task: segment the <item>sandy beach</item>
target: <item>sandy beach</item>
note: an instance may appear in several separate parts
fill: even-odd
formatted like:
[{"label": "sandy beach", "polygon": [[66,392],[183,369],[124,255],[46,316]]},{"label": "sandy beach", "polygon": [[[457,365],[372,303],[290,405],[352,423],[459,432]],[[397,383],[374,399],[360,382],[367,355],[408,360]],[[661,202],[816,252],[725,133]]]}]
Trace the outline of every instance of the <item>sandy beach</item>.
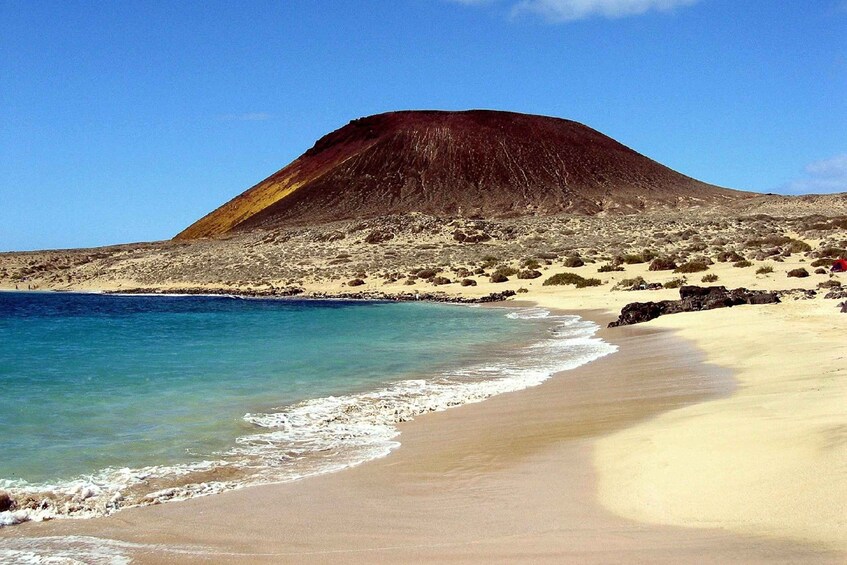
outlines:
[{"label": "sandy beach", "polygon": [[[126,510],[108,518],[28,524],[0,531],[2,543],[22,548],[129,556],[136,562],[509,562],[698,562],[837,563],[845,560],[843,508],[844,443],[837,441],[845,423],[843,371],[835,365],[846,332],[831,301],[800,301],[789,304],[745,307],[665,317],[645,325],[601,331],[600,336],[619,347],[619,352],[558,376],[537,387],[444,412],[427,415],[402,426],[401,447],[387,457],[341,472],[287,484],[256,487],[186,502]],[[549,290],[535,301],[547,307],[569,307],[601,300],[596,291],[582,293],[582,300]],[[612,318],[609,311],[578,311],[603,325]],[[800,380],[790,369],[808,368],[808,358],[821,361]],[[775,405],[781,418],[762,417],[762,410]],[[827,323],[831,337],[812,331]],[[813,348],[797,359],[797,348]],[[759,410],[748,409],[758,398]]]},{"label": "sandy beach", "polygon": [[[267,284],[227,286],[232,291],[278,289],[297,283],[310,295],[438,293],[445,297],[481,297],[510,290],[525,304],[581,315],[598,323],[601,338],[617,346],[618,352],[557,376],[533,388],[422,417],[401,425],[400,447],[386,457],[344,471],[285,484],[260,486],[182,502],[128,509],[105,518],[28,523],[0,530],[0,546],[27,555],[85,555],[94,562],[120,557],[139,562],[551,562],[684,562],[843,563],[847,558],[847,482],[847,410],[847,371],[844,367],[847,318],[825,294],[845,278],[816,267],[814,251],[837,245],[839,231],[822,231],[808,220],[783,220],[785,232],[806,241],[771,235],[771,220],[662,219],[623,249],[615,242],[637,224],[626,218],[543,224],[480,248],[456,244],[447,230],[421,244],[416,233],[406,234],[378,247],[358,241],[346,242],[342,254],[305,232],[283,245],[261,242],[263,253],[282,253],[278,263],[266,259],[256,265],[294,264],[291,254],[314,253],[311,275],[289,280],[277,272]],[[49,252],[3,256],[7,275],[0,285],[11,290],[24,272],[38,272],[39,288],[120,291],[131,288],[215,290],[220,284],[202,278],[212,255],[239,261],[240,239],[173,248],[173,256],[144,248],[101,252]],[[613,259],[601,249],[638,250],[650,230],[665,229],[692,240],[667,238],[663,252],[695,261],[708,239],[712,256],[737,248],[753,260],[721,259],[706,264],[711,283],[760,291],[799,290],[783,295],[782,303],[668,315],[638,326],[604,329],[628,302],[678,299],[677,289],[624,291],[632,278],[666,285],[682,276],[670,270],[649,270],[649,261],[624,262],[620,270],[602,271]],[[467,273],[482,263],[494,269],[493,252],[511,269],[536,268],[538,276],[493,283],[488,273]],[[563,271],[598,281],[597,287],[546,286],[541,282]],[[412,273],[422,265],[437,265],[454,280],[444,286]],[[158,276],[157,264],[187,265],[178,280]],[[572,238],[574,251],[548,251],[556,238]],[[787,274],[797,268],[815,271],[800,279]],[[353,289],[347,282],[360,270],[366,275]],[[687,284],[698,284],[704,274],[686,274]],[[456,276],[473,278],[473,286],[459,285]],[[777,240],[786,249],[777,256],[771,247]],[[521,257],[541,257],[532,268]],[[52,274],[79,268],[74,276]],[[323,272],[348,272],[327,278]]]}]

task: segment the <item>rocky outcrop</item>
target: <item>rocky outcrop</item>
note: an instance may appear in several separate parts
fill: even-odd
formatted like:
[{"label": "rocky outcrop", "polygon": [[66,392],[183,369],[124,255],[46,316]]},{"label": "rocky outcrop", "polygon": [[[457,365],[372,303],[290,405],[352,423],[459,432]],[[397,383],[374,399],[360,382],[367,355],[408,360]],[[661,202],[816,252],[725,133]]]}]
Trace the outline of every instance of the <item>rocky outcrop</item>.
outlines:
[{"label": "rocky outcrop", "polygon": [[15,507],[15,501],[8,493],[0,491],[0,512],[3,512],[13,510]]},{"label": "rocky outcrop", "polygon": [[[305,293],[302,288],[294,288],[258,290],[254,289],[209,289],[205,288],[171,289],[141,288],[123,289],[117,292],[107,292],[107,294],[144,294],[183,295],[220,295],[238,298],[283,298],[320,299],[369,300],[394,301],[421,301],[451,303],[480,303],[499,302],[516,295],[516,291],[510,290],[496,292],[480,297],[451,296],[440,292],[412,292],[390,293],[375,291],[354,291],[342,293],[331,293],[315,292]],[[469,279],[472,284],[462,286],[476,286],[476,281]]]},{"label": "rocky outcrop", "polygon": [[722,286],[707,287],[689,286],[682,286],[680,290],[680,300],[668,300],[656,302],[637,302],[626,305],[622,310],[618,320],[610,323],[608,327],[616,327],[635,324],[652,320],[662,315],[705,310],[728,307],[745,304],[768,304],[781,302],[777,293],[762,291],[753,291],[743,288],[728,290]]}]

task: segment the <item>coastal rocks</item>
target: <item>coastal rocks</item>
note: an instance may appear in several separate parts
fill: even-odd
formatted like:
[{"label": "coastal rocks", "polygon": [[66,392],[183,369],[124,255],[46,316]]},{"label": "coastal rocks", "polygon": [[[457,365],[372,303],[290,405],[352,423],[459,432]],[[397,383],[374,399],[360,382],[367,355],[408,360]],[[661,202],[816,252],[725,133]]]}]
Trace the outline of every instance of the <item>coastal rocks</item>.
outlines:
[{"label": "coastal rocks", "polygon": [[209,295],[232,296],[256,298],[271,297],[287,297],[296,296],[304,293],[304,289],[299,287],[292,287],[261,289],[227,288],[208,288],[200,287],[178,288],[148,288],[141,287],[116,290],[110,290],[103,292],[106,294],[151,294],[174,295]]},{"label": "coastal rocks", "polygon": [[16,506],[14,499],[7,493],[0,491],[0,512],[4,512],[14,510]]},{"label": "coastal rocks", "polygon": [[775,292],[779,298],[783,300],[789,298],[796,300],[807,300],[815,298],[817,294],[816,290],[795,288],[797,289],[781,290]]},{"label": "coastal rocks", "polygon": [[449,296],[442,293],[432,292],[402,293],[386,293],[375,291],[338,294],[322,293],[312,293],[307,297],[313,299],[333,299],[356,300],[379,300],[405,302],[410,301],[420,301],[463,304],[486,303],[503,301],[517,294],[511,289],[476,298],[457,296]]},{"label": "coastal rocks", "polygon": [[652,320],[662,315],[729,307],[744,304],[764,304],[777,303],[781,300],[776,293],[761,291],[753,291],[743,288],[728,290],[724,286],[700,287],[691,285],[680,287],[680,300],[668,300],[656,302],[632,303],[625,306],[622,310],[618,320],[610,323],[608,327],[616,327],[635,324]]}]

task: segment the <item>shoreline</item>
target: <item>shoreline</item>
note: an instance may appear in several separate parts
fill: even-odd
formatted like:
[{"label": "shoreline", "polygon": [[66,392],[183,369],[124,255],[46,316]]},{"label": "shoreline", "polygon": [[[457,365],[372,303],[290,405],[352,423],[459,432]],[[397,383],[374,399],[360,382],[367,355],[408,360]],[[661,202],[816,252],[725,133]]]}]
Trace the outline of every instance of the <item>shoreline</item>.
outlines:
[{"label": "shoreline", "polygon": [[[125,510],[109,518],[19,525],[7,540],[32,535],[105,537],[141,545],[121,547],[140,562],[172,561],[296,561],[305,557],[350,561],[443,560],[475,561],[490,555],[510,559],[578,559],[604,563],[612,550],[618,558],[673,562],[705,553],[716,561],[728,558],[767,562],[806,560],[836,561],[839,556],[802,544],[739,535],[717,530],[687,529],[633,522],[610,514],[595,501],[596,475],[591,455],[598,438],[652,419],[669,410],[727,396],[733,386],[725,370],[704,365],[705,354],[665,330],[646,326],[615,329],[611,340],[605,327],[595,334],[620,347],[618,353],[554,376],[540,385],[401,424],[401,446],[390,455],[340,472],[285,484],[258,486],[176,504]],[[608,312],[567,310],[595,323],[611,320]],[[689,376],[681,388],[678,375],[682,369]],[[534,303],[550,309],[549,301],[541,300]]]},{"label": "shoreline", "polygon": [[[491,320],[503,325],[503,318],[539,321],[532,334],[519,341],[510,340],[509,356],[502,353],[500,342],[487,343],[463,362],[424,372],[399,373],[375,383],[374,387],[339,390],[327,396],[312,397],[282,405],[273,402],[264,410],[248,406],[242,420],[254,425],[250,432],[245,432],[224,452],[206,455],[206,459],[164,464],[150,461],[141,466],[99,469],[61,481],[44,484],[8,485],[7,492],[20,503],[15,511],[0,513],[0,527],[58,519],[81,519],[108,516],[133,508],[185,500],[265,484],[280,484],[343,470],[386,456],[397,447],[398,426],[420,416],[486,400],[495,396],[539,385],[560,371],[615,352],[615,348],[593,337],[597,325],[572,315],[552,315],[550,311],[522,303],[505,303],[487,308]],[[303,443],[309,445],[295,463],[278,465],[276,453],[305,450]],[[300,431],[290,436],[286,431],[292,425]],[[370,302],[374,304],[389,304],[388,300]]]}]

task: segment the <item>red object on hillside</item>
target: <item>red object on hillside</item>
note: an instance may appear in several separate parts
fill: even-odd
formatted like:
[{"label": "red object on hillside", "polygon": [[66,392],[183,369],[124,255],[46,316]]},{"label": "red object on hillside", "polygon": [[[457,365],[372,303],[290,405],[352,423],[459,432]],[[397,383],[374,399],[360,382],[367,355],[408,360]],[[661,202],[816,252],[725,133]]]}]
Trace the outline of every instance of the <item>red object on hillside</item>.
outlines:
[{"label": "red object on hillside", "polygon": [[831,268],[831,272],[847,272],[847,259],[842,258],[835,261],[834,262]]}]

